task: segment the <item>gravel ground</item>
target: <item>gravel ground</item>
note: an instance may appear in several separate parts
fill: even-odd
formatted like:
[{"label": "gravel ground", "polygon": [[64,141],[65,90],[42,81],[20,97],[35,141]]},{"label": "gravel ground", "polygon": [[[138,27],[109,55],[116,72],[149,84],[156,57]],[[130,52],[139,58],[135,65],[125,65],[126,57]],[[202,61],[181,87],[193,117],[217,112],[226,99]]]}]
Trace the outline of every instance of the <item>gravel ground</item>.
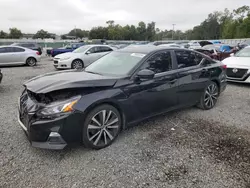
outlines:
[{"label": "gravel ground", "polygon": [[229,84],[226,91],[222,95],[215,108],[207,112],[196,108],[190,108],[174,112],[143,122],[136,126],[123,131],[114,144],[107,148],[96,151],[87,149],[80,146],[68,148],[62,151],[54,151],[37,149],[30,146],[25,135],[18,124],[16,116],[17,112],[17,99],[22,89],[22,83],[34,76],[48,72],[53,71],[52,61],[46,58],[36,67],[22,67],[2,68],[4,78],[0,88],[0,163],[0,187],[70,187],[74,188],[91,187],[164,187],[216,188],[225,187],[239,188],[250,187],[250,86],[237,84]]}]

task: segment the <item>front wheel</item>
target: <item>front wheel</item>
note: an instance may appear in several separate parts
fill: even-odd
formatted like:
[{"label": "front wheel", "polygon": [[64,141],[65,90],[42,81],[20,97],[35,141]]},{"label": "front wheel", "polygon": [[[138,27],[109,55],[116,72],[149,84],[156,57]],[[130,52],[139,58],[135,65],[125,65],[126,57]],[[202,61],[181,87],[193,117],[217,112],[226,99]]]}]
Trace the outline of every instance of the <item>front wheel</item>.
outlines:
[{"label": "front wheel", "polygon": [[202,109],[207,110],[212,109],[215,105],[217,101],[219,94],[219,90],[218,86],[215,82],[211,81],[205,89],[203,94],[202,95],[199,103],[198,106],[199,107]]},{"label": "front wheel", "polygon": [[72,67],[71,65],[72,69],[83,69],[84,67],[84,65],[82,61],[78,59],[76,61],[75,59],[72,63]]},{"label": "front wheel", "polygon": [[121,116],[118,110],[114,107],[110,105],[101,105],[97,107],[90,111],[85,120],[83,130],[83,142],[86,147],[94,149],[101,149],[106,147],[110,145],[117,137],[121,129],[122,125]]}]

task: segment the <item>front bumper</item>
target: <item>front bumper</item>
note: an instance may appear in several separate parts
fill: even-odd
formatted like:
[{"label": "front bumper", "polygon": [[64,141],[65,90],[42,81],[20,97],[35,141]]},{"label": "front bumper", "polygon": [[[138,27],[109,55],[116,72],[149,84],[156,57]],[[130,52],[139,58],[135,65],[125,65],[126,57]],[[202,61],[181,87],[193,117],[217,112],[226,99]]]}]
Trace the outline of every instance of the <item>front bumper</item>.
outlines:
[{"label": "front bumper", "polygon": [[58,59],[54,59],[53,61],[54,63],[54,67],[57,69],[70,69],[71,68],[72,60],[73,59],[62,60]]},{"label": "front bumper", "polygon": [[70,143],[74,142],[78,143],[82,141],[82,127],[80,122],[83,122],[83,118],[82,113],[76,111],[71,113],[65,114],[63,116],[51,118],[43,118],[45,117],[40,118],[36,116],[35,112],[28,112],[22,109],[29,109],[33,106],[38,104],[33,103],[29,97],[25,102],[26,106],[22,107],[22,102],[19,98],[18,113],[18,121],[21,127],[25,132],[28,139],[33,147],[48,149],[59,150],[64,148]]}]

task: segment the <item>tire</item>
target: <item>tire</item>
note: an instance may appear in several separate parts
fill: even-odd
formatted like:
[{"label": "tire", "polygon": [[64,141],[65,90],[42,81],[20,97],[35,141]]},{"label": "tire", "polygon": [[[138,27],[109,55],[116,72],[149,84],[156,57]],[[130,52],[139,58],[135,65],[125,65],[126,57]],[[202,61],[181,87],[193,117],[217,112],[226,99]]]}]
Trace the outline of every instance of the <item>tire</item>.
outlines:
[{"label": "tire", "polygon": [[201,97],[198,105],[197,106],[202,109],[204,110],[208,110],[213,108],[216,104],[219,96],[219,88],[217,84],[218,83],[216,83],[212,81],[211,81],[205,89]]},{"label": "tire", "polygon": [[31,57],[29,57],[26,61],[26,63],[27,65],[32,67],[36,65],[36,61],[37,62],[35,58]]},{"label": "tire", "polygon": [[73,61],[71,67],[73,69],[83,69],[84,68],[84,64],[82,60],[77,59]]},{"label": "tire", "polygon": [[[85,119],[83,127],[83,132],[82,136],[83,144],[88,148],[97,149],[101,149],[106,147],[112,144],[117,137],[121,130],[122,125],[122,121],[121,116],[118,110],[114,107],[110,105],[104,104],[106,105],[101,105],[96,107],[88,113],[87,117]],[[103,116],[105,117],[103,121]]]}]

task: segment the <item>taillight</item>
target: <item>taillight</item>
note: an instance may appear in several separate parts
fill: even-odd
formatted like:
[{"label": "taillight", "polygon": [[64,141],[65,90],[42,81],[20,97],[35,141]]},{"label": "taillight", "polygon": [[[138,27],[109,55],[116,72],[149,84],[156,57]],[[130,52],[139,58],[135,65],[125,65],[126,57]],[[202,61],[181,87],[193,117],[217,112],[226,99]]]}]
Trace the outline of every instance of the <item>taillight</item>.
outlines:
[{"label": "taillight", "polygon": [[36,54],[39,55],[40,55],[40,52],[37,51]]},{"label": "taillight", "polygon": [[224,69],[227,69],[227,65],[223,64],[221,67]]}]

